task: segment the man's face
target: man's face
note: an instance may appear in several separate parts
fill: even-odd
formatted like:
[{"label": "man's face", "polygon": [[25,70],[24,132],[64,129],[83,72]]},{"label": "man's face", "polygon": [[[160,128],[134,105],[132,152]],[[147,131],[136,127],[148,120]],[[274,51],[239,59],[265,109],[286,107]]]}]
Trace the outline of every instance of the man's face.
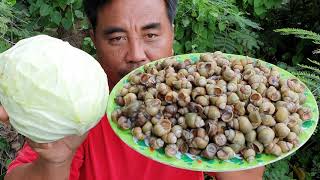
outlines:
[{"label": "man's face", "polygon": [[108,75],[110,86],[113,87],[122,77],[135,68],[136,68],[151,61],[170,56],[172,55],[173,37],[173,28],[168,19],[166,5],[164,0],[113,0],[112,2],[106,5],[98,11],[98,17],[96,29],[92,36],[93,41],[97,50],[97,56],[102,66]]}]

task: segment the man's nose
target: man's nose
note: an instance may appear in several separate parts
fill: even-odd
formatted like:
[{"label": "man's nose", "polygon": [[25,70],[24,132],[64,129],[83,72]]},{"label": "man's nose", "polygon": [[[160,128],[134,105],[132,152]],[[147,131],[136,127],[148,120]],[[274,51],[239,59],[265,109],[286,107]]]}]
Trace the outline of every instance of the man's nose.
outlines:
[{"label": "man's nose", "polygon": [[140,42],[141,40],[137,38],[133,38],[129,43],[128,51],[126,59],[128,63],[137,63],[142,64],[146,62],[148,60],[143,43],[144,42]]}]

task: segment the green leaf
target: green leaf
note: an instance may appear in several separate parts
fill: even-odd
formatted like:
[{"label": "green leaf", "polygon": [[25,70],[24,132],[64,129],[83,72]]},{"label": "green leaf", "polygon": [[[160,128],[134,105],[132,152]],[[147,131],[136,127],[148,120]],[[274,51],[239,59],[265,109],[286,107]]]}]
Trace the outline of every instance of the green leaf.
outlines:
[{"label": "green leaf", "polygon": [[185,44],[186,52],[188,52],[192,50],[192,42],[191,41],[187,41]]},{"label": "green leaf", "polygon": [[256,7],[260,7],[263,6],[263,0],[254,0],[254,5],[255,9]]},{"label": "green leaf", "polygon": [[45,16],[49,15],[50,14],[50,10],[51,10],[49,5],[44,3],[44,4],[41,5],[40,10],[40,16],[44,17]]},{"label": "green leaf", "polygon": [[299,64],[303,59],[304,58],[303,54],[298,54],[300,55],[296,55],[292,57],[292,63],[295,65]]},{"label": "green leaf", "polygon": [[61,12],[56,11],[53,11],[50,16],[51,16],[51,18],[52,22],[53,22],[57,25],[59,25],[61,21],[62,17],[60,13]]},{"label": "green leaf", "polygon": [[16,0],[8,0],[4,1],[7,2],[5,3],[12,7],[16,4]]},{"label": "green leaf", "polygon": [[182,39],[184,35],[184,29],[177,25],[176,27],[175,34],[175,39],[178,40]]},{"label": "green leaf", "polygon": [[183,53],[183,47],[178,41],[174,41],[174,45],[173,46],[175,54],[179,54]]},{"label": "green leaf", "polygon": [[192,29],[196,34],[200,35],[202,30],[204,29],[204,25],[203,22],[198,22],[193,24],[192,25]]},{"label": "green leaf", "polygon": [[255,13],[259,16],[263,16],[267,11],[263,6],[258,7],[254,8]]},{"label": "green leaf", "polygon": [[58,3],[60,8],[63,10],[65,10],[65,9],[67,6],[66,1],[64,0],[57,0]]},{"label": "green leaf", "polygon": [[66,3],[68,5],[72,4],[76,1],[74,0],[67,0]]},{"label": "green leaf", "polygon": [[219,22],[218,26],[220,31],[224,31],[226,28],[226,26],[225,22],[221,21],[222,22]]},{"label": "green leaf", "polygon": [[83,13],[79,10],[75,10],[75,12],[74,12],[76,17],[79,18],[84,18],[84,17]]},{"label": "green leaf", "polygon": [[182,22],[184,27],[186,27],[190,24],[190,20],[188,19],[183,19]]},{"label": "green leaf", "polygon": [[6,167],[8,167],[12,161],[11,159],[7,159],[6,162]]},{"label": "green leaf", "polygon": [[61,22],[63,27],[65,28],[63,29],[69,30],[72,26],[73,24],[72,19],[67,18],[63,18]]}]

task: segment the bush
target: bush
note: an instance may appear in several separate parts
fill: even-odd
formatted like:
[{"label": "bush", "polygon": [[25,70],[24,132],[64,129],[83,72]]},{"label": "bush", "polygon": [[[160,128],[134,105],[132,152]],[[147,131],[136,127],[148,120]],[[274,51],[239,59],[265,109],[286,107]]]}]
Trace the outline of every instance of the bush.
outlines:
[{"label": "bush", "polygon": [[254,31],[262,28],[256,23],[246,18],[243,12],[241,12],[237,6],[235,6],[232,0],[223,1],[219,0],[194,0],[190,2],[189,0],[180,0],[175,25],[175,51],[177,54],[194,52],[202,52],[219,50],[228,53],[254,55],[256,50],[260,48],[262,42],[258,40],[258,35]]}]

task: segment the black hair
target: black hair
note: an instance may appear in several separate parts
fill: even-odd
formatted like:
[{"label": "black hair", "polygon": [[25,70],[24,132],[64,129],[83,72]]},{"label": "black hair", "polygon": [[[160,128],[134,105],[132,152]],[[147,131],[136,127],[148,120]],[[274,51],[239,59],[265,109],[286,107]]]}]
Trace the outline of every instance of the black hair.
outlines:
[{"label": "black hair", "polygon": [[[85,0],[83,1],[84,5],[84,9],[87,16],[91,24],[93,29],[95,29],[97,24],[97,15],[99,10],[104,6],[110,3],[111,3],[112,0]],[[178,0],[165,0],[167,8],[167,13],[170,23],[173,24],[177,9]]]}]

